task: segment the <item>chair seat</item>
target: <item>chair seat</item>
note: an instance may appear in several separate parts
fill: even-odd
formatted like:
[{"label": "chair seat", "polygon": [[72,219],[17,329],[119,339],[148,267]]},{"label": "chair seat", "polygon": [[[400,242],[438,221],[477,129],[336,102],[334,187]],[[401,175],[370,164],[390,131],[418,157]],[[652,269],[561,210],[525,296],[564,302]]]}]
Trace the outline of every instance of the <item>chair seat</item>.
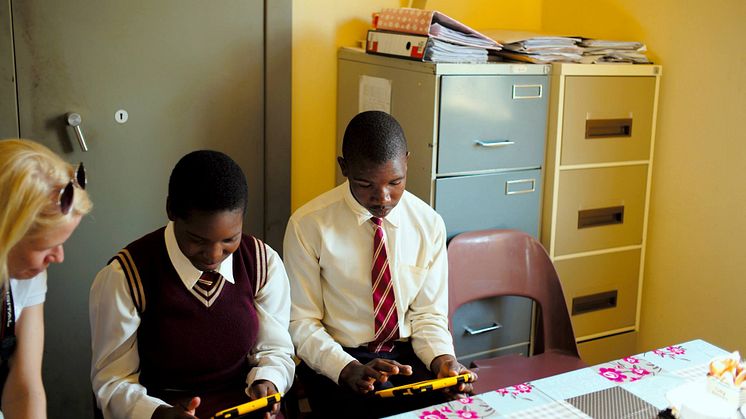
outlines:
[{"label": "chair seat", "polygon": [[558,374],[583,368],[587,366],[580,358],[557,351],[551,351],[530,357],[515,354],[473,361],[471,366],[476,367],[476,371],[479,377],[478,381],[474,383],[474,389],[477,394],[506,387],[536,380]]}]

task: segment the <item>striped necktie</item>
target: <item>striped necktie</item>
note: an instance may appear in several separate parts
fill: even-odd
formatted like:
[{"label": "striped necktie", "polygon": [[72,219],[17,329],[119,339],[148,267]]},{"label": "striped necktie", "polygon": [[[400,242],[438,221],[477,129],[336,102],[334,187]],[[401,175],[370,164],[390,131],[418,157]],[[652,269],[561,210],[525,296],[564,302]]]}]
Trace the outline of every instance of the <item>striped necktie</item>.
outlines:
[{"label": "striped necktie", "polygon": [[218,272],[210,271],[205,271],[198,280],[190,291],[199,300],[207,307],[210,307],[217,298],[222,290],[225,280]]},{"label": "striped necktie", "polygon": [[372,218],[375,228],[373,252],[372,282],[374,314],[375,320],[375,337],[368,345],[368,349],[372,352],[391,352],[394,347],[394,340],[399,338],[398,319],[390,268],[384,238],[381,218]]}]

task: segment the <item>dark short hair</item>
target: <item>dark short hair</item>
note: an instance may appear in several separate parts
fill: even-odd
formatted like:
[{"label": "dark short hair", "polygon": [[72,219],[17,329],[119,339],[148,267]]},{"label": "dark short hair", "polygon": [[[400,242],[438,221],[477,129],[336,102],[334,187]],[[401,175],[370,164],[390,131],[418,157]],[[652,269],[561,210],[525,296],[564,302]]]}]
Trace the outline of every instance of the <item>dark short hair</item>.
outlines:
[{"label": "dark short hair", "polygon": [[192,211],[218,212],[240,210],[245,213],[248,202],[248,189],[246,177],[236,162],[224,153],[211,150],[198,150],[190,153],[181,158],[173,169],[169,180],[168,191],[169,211],[177,218],[187,218]]},{"label": "dark short hair", "polygon": [[386,112],[378,111],[367,111],[357,114],[348,124],[344,134],[342,148],[342,157],[349,162],[368,162],[380,164],[400,157],[407,154],[407,142],[402,128],[395,118]]}]

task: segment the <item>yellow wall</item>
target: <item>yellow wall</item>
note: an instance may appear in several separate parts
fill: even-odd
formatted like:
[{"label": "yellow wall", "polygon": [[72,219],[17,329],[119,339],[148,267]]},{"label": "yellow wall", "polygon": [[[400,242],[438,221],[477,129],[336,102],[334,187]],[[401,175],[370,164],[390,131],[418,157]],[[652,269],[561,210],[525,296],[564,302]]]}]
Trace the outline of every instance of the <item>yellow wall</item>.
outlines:
[{"label": "yellow wall", "polygon": [[[743,45],[746,35],[746,3],[742,0],[722,0],[716,3],[670,0],[645,1],[641,0],[538,0],[515,2],[492,0],[428,1],[428,8],[436,8],[472,26],[548,30],[595,37],[646,41],[650,57],[664,66],[660,100],[642,314],[640,350],[700,337],[729,349],[746,350],[746,311],[744,303],[746,274],[743,240],[746,235],[746,134],[743,128],[746,112],[746,56]],[[336,51],[339,46],[352,45],[364,36],[372,10],[403,5],[402,1],[295,0],[293,6],[293,84],[292,205],[294,209],[334,185],[336,73]]]},{"label": "yellow wall", "polygon": [[746,351],[746,248],[743,244],[746,231],[746,132],[743,128],[746,118],[746,54],[743,43],[746,38],[746,3],[742,0],[723,0],[716,2],[665,0],[650,1],[640,0],[543,0],[543,29],[595,37],[641,40],[647,43],[652,58],[664,67],[661,85],[641,323],[640,351],[694,338],[703,338],[726,349]]},{"label": "yellow wall", "polygon": [[[291,182],[293,210],[314,197],[334,186],[336,146],[336,56],[339,46],[355,46],[358,40],[363,39],[370,26],[371,13],[385,7],[399,7],[409,3],[402,0],[371,0],[367,1],[331,0],[295,0],[293,4],[292,135],[292,169]],[[498,0],[429,0],[426,7],[438,10],[473,27],[507,27],[523,29],[538,29],[541,22],[541,0],[510,1]]]}]

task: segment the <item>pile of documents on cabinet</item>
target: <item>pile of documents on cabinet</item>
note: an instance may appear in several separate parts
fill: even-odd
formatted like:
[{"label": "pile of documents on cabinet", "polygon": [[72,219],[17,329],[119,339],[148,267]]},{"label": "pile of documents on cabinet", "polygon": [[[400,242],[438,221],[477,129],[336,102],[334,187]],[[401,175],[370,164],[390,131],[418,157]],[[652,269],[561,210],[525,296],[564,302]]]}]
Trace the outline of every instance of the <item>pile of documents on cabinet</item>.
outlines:
[{"label": "pile of documents on cabinet", "polygon": [[373,15],[373,29],[368,31],[366,43],[366,53],[385,55],[422,61],[462,63],[483,63],[488,61],[489,51],[499,51],[502,47],[499,43],[471,28],[437,11],[408,8],[387,8]]},{"label": "pile of documents on cabinet", "polygon": [[645,54],[646,46],[639,42],[616,41],[592,39],[579,36],[564,36],[527,32],[504,30],[484,30],[485,34],[503,45],[504,49],[496,54],[506,59],[536,63],[566,62],[577,63],[650,63]]},{"label": "pile of documents on cabinet", "polygon": [[584,39],[578,44],[583,47],[583,56],[580,61],[583,63],[603,63],[607,62],[614,63],[620,62],[643,63],[650,63],[647,57],[644,53],[647,50],[645,44],[638,42],[614,41],[606,40]]}]

